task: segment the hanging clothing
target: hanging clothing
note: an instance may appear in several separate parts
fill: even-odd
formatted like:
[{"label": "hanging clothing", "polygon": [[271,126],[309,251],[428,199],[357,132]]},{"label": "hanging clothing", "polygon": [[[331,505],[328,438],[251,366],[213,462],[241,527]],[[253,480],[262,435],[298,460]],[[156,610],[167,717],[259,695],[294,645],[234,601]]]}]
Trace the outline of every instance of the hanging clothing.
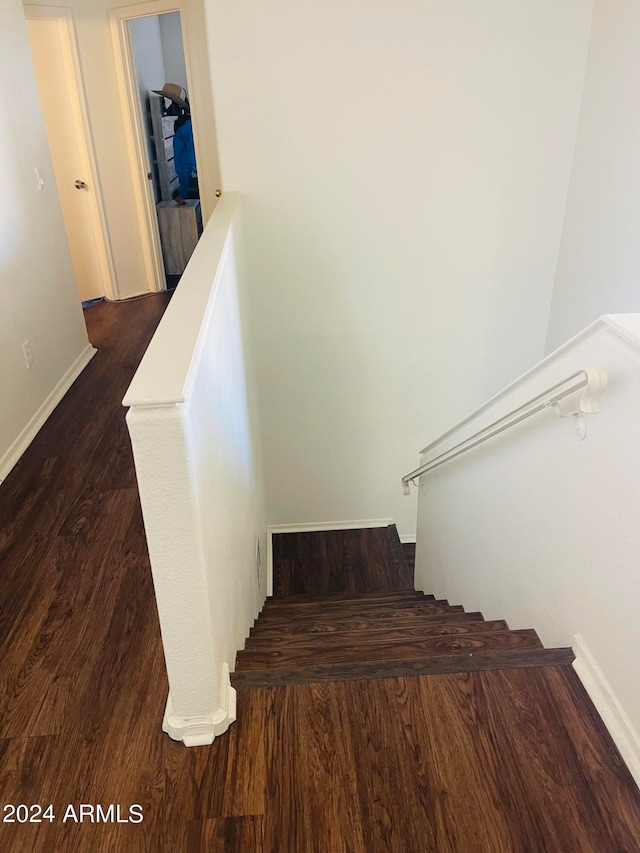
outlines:
[{"label": "hanging clothing", "polygon": [[184,199],[189,198],[189,188],[192,176],[197,174],[194,143],[191,119],[189,117],[186,122],[180,124],[173,137],[174,159],[174,167],[179,180],[178,194]]}]

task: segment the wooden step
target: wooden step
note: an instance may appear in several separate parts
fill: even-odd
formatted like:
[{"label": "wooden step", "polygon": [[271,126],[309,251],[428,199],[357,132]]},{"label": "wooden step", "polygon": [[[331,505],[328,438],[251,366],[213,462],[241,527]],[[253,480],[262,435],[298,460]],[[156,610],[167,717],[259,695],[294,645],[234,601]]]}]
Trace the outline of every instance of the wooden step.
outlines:
[{"label": "wooden step", "polygon": [[284,668],[295,668],[316,664],[342,664],[404,659],[415,659],[430,655],[436,656],[462,654],[475,654],[492,651],[514,649],[541,649],[542,645],[534,629],[515,631],[489,632],[478,634],[382,640],[372,643],[367,639],[354,643],[348,642],[341,648],[319,649],[317,645],[300,643],[297,647],[277,648],[251,647],[239,652],[237,658],[236,671],[261,670],[273,667]]},{"label": "wooden step", "polygon": [[414,589],[404,589],[402,590],[382,590],[363,593],[359,592],[347,593],[335,593],[319,596],[299,595],[273,596],[266,599],[265,606],[279,606],[289,604],[300,604],[304,605],[311,604],[330,603],[338,601],[376,601],[416,599],[423,600],[434,600],[434,596],[425,594]]},{"label": "wooden step", "polygon": [[448,606],[448,602],[427,597],[420,593],[415,592],[411,594],[399,594],[394,593],[373,597],[362,598],[358,596],[346,598],[342,596],[333,596],[323,599],[309,598],[305,601],[290,602],[286,599],[267,599],[261,613],[266,617],[296,615],[303,615],[315,613],[329,614],[340,611],[349,612],[360,612],[372,607],[402,607],[425,603],[437,604],[441,606]]},{"label": "wooden step", "polygon": [[403,594],[399,598],[395,592],[380,598],[369,597],[365,598],[358,596],[345,598],[341,595],[332,596],[326,599],[317,600],[311,597],[304,601],[291,603],[284,599],[268,599],[265,603],[261,615],[268,616],[296,614],[305,615],[315,611],[329,614],[341,611],[347,612],[359,612],[371,608],[395,607],[402,608],[425,604],[433,605],[443,609],[451,606],[446,599],[440,599],[428,598],[420,593],[415,593],[408,595]]},{"label": "wooden step", "polygon": [[404,624],[399,628],[394,623],[380,627],[376,624],[373,628],[357,631],[311,633],[307,632],[291,634],[252,634],[246,641],[245,649],[268,648],[295,648],[302,644],[322,649],[340,648],[352,644],[359,645],[365,640],[372,644],[388,641],[436,636],[457,636],[510,630],[505,620],[486,621],[480,620],[457,621],[453,622],[436,619],[415,620],[415,624]]},{"label": "wooden step", "polygon": [[231,681],[234,687],[255,687],[351,680],[370,679],[487,670],[549,666],[568,666],[575,658],[571,648],[542,649],[525,649],[431,656],[407,660],[385,660],[355,664],[337,663],[286,669],[277,667],[267,670],[237,671],[232,674]]},{"label": "wooden step", "polygon": [[455,625],[469,621],[483,621],[482,613],[478,612],[466,613],[460,610],[453,613],[442,613],[422,614],[408,613],[405,618],[395,617],[387,618],[376,616],[372,618],[368,615],[362,615],[343,617],[319,617],[315,620],[286,621],[280,624],[264,623],[260,617],[251,630],[250,636],[268,638],[285,636],[316,635],[320,636],[349,634],[354,631],[385,630],[396,628],[409,628],[450,624]]},{"label": "wooden step", "polygon": [[391,618],[407,619],[410,615],[441,615],[463,612],[463,608],[459,606],[450,606],[446,602],[434,601],[413,601],[405,603],[381,604],[360,604],[356,602],[337,603],[325,606],[320,613],[307,609],[302,604],[297,610],[293,609],[282,612],[265,608],[259,617],[259,621],[269,625],[307,622],[320,619],[324,620],[336,618],[344,619],[355,618],[361,615],[372,619]]}]

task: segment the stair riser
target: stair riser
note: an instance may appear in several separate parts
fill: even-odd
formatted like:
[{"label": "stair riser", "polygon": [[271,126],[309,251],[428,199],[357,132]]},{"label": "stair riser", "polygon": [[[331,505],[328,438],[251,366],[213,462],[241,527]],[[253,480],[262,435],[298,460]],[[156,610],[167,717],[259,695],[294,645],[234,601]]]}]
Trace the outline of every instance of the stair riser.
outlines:
[{"label": "stair riser", "polygon": [[517,632],[504,632],[448,637],[431,637],[406,641],[393,641],[370,644],[366,641],[360,645],[347,644],[341,649],[322,649],[302,645],[295,649],[249,649],[238,653],[236,671],[262,670],[274,667],[283,668],[295,668],[317,664],[350,663],[357,665],[362,662],[371,662],[381,660],[414,659],[429,655],[439,656],[444,655],[475,654],[487,652],[521,649],[541,649],[542,645],[534,630]]}]

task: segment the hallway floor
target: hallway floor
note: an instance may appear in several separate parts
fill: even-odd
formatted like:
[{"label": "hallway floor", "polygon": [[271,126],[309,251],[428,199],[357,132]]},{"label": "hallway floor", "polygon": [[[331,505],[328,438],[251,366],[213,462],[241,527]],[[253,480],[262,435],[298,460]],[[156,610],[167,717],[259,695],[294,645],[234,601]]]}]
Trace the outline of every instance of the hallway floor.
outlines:
[{"label": "hallway floor", "polygon": [[[84,312],[97,354],[0,489],[0,787],[4,821],[14,815],[5,805],[28,806],[15,812],[16,821],[0,823],[0,852],[177,853],[181,851],[299,853],[387,853],[549,851],[564,853],[640,851],[640,795],[570,666],[239,689],[238,722],[210,747],[188,749],[170,740],[160,729],[168,687],[129,443],[121,400],[168,299],[158,296],[129,303],[93,305]],[[105,816],[126,821],[131,804],[142,805],[142,822],[95,822],[97,804]],[[42,822],[19,823],[27,815]]]}]

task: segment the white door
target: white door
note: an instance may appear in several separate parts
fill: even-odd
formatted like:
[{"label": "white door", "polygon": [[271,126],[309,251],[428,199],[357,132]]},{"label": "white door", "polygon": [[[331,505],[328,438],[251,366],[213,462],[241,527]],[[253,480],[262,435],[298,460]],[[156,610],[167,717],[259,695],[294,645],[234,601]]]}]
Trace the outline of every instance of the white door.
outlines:
[{"label": "white door", "polygon": [[32,18],[27,20],[30,41],[39,92],[71,256],[81,302],[105,296],[105,283],[98,253],[95,229],[95,211],[96,201],[91,183],[85,136],[79,120],[76,99],[71,88],[77,85],[73,75],[60,20]]}]

